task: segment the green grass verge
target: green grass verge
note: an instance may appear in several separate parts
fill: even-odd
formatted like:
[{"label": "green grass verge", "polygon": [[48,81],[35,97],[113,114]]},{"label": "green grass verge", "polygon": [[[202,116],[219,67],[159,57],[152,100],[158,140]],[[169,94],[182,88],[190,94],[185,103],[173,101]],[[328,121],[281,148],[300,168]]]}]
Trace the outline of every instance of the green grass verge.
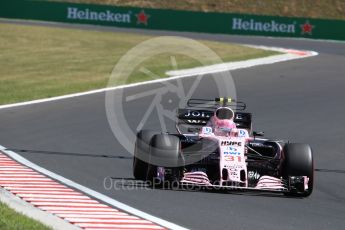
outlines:
[{"label": "green grass verge", "polygon": [[226,12],[263,15],[298,17],[318,18],[341,19],[345,19],[345,0],[339,0],[279,0],[216,0],[218,1],[210,0],[139,0],[135,1],[121,0],[51,0],[54,1],[73,2],[82,3],[103,4],[122,6],[127,6],[162,9],[168,9],[187,10],[207,12]]},{"label": "green grass verge", "polygon": [[32,219],[16,212],[12,209],[10,208],[6,205],[0,202],[0,229],[3,230],[28,230],[32,229],[39,230],[47,230],[52,229],[48,227],[39,222]]},{"label": "green grass verge", "polygon": [[[25,101],[68,94],[106,87],[111,71],[121,56],[137,44],[152,37],[138,34],[93,31],[39,26],[19,25],[0,23],[0,97],[0,104],[5,104]],[[260,50],[227,43],[200,41],[213,50],[225,61],[234,61],[262,57],[277,54],[277,52]],[[158,56],[145,62],[145,67],[161,77],[167,77],[163,74],[172,68],[168,54]],[[180,56],[176,56],[179,68],[184,68],[200,66],[195,60]],[[139,71],[134,71],[126,83],[139,82],[151,79]],[[123,78],[118,80],[123,83]]]}]

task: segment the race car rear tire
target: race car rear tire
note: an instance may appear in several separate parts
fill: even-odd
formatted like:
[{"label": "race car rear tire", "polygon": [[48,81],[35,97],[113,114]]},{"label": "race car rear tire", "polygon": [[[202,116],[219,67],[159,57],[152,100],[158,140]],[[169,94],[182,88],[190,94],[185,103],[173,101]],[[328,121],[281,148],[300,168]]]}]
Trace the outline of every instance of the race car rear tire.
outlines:
[{"label": "race car rear tire", "polygon": [[157,167],[161,166],[170,168],[175,167],[179,164],[180,144],[180,139],[175,136],[167,134],[157,134],[159,135],[154,135],[151,141],[150,153],[149,170],[147,180],[154,180],[157,174]]},{"label": "race car rear tire", "polygon": [[134,154],[133,161],[133,174],[135,179],[140,180],[146,180],[146,179],[148,172],[148,166],[149,156],[150,146],[150,142],[152,138],[157,133],[156,131],[146,130],[140,130],[142,131],[138,132],[137,137],[135,144]]},{"label": "race car rear tire", "polygon": [[312,194],[313,189],[314,177],[314,167],[313,156],[312,151],[310,146],[306,144],[295,143],[291,144],[286,144],[283,149],[284,156],[283,169],[284,178],[288,178],[290,176],[306,176],[309,178],[308,185],[308,191],[292,191],[286,194],[287,195],[306,197]]}]

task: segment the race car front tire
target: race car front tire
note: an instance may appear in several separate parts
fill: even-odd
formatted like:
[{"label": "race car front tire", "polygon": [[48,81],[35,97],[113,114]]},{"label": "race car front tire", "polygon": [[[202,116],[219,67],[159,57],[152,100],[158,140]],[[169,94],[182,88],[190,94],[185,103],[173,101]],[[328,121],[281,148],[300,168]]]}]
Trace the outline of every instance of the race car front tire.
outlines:
[{"label": "race car front tire", "polygon": [[140,180],[146,180],[148,172],[148,166],[149,156],[150,146],[150,142],[152,138],[157,133],[156,131],[148,130],[142,130],[138,132],[137,137],[135,144],[134,154],[133,161],[133,174],[135,179]]},{"label": "race car front tire", "polygon": [[306,144],[294,143],[289,143],[284,146],[283,151],[284,155],[283,170],[283,174],[286,179],[290,176],[306,176],[309,178],[308,185],[308,189],[305,191],[291,191],[286,194],[288,195],[306,197],[312,194],[313,189],[314,175],[314,166],[312,150],[310,146]]},{"label": "race car front tire", "polygon": [[180,146],[180,139],[174,135],[164,134],[153,135],[153,138],[151,139],[150,156],[149,167],[148,173],[147,180],[154,180],[157,174],[157,167],[161,166],[170,168],[178,166],[179,162]]}]

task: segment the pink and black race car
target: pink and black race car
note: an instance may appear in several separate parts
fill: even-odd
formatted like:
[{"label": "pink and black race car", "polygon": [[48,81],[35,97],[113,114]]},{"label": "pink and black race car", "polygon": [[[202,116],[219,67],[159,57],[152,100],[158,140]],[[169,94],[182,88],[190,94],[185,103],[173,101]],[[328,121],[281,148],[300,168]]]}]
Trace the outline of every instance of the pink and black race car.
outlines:
[{"label": "pink and black race car", "polygon": [[[216,98],[215,100],[195,99],[190,99],[187,104],[188,108],[178,109],[178,120],[176,124],[177,134],[164,133],[148,130],[143,130],[138,133],[134,151],[133,172],[136,179],[149,181],[162,184],[178,183],[180,185],[190,185],[209,188],[218,188],[278,192],[288,195],[305,197],[311,195],[313,188],[314,165],[312,151],[309,145],[297,143],[289,143],[282,141],[263,138],[263,133],[252,132],[252,114],[243,111],[247,108],[245,103],[225,98]],[[226,120],[235,124],[235,128],[220,127],[209,122],[214,118],[221,120]]]}]

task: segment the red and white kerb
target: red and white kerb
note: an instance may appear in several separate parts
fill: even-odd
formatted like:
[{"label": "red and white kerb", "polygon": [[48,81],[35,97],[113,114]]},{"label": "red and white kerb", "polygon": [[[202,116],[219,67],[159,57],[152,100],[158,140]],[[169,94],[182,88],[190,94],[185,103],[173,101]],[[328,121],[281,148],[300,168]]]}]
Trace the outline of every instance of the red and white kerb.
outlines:
[{"label": "red and white kerb", "polygon": [[37,172],[26,166],[22,165],[0,152],[0,186],[38,208],[55,215],[83,229],[160,229],[165,229],[155,223],[127,213],[102,203],[80,192],[70,188],[44,175]]}]

